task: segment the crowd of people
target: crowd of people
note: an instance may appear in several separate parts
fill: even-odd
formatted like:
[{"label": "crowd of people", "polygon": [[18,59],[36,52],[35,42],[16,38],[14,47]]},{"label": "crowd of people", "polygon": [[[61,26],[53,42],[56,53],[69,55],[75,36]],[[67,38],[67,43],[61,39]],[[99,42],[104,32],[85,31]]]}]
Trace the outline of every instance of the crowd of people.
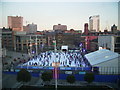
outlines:
[{"label": "crowd of people", "polygon": [[89,65],[88,61],[87,60],[84,56],[82,56],[80,52],[56,52],[56,53],[52,51],[48,51],[50,52],[45,52],[41,53],[38,55],[32,58],[27,62],[22,65],[32,66],[30,65],[37,66],[52,66],[52,63],[57,62],[61,65],[58,66],[69,67],[88,67]]}]

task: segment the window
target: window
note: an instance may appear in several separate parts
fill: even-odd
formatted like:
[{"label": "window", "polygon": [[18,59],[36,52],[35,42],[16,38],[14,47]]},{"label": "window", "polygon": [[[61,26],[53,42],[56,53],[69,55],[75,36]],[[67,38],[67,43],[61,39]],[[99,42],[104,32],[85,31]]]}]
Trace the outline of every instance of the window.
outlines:
[{"label": "window", "polygon": [[115,47],[120,47],[120,44],[115,44]]},{"label": "window", "polygon": [[116,43],[120,43],[120,37],[117,37],[116,39]]}]

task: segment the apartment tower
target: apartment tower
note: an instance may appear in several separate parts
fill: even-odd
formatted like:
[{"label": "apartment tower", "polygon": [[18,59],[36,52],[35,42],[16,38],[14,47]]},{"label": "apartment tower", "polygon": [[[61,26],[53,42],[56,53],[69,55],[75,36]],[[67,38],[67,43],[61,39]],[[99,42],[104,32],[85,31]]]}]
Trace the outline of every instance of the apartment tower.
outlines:
[{"label": "apartment tower", "polygon": [[23,31],[23,17],[19,16],[8,16],[8,26],[10,29],[11,27],[13,31]]}]

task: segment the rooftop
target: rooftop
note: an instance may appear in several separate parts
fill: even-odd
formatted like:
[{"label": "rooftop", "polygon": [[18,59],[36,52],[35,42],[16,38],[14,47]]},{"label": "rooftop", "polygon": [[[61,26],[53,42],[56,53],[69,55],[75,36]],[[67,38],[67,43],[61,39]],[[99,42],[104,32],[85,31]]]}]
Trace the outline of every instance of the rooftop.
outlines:
[{"label": "rooftop", "polygon": [[119,54],[106,49],[103,49],[96,51],[85,55],[86,59],[87,58],[91,65],[95,65],[106,61],[113,60],[114,58],[118,58],[120,55]]}]

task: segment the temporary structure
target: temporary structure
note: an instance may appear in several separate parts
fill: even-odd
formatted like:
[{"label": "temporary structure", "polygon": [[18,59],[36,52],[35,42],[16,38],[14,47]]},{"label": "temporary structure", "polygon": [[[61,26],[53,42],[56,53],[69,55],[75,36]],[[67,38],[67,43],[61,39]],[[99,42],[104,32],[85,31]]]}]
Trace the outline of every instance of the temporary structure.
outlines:
[{"label": "temporary structure", "polygon": [[119,72],[120,66],[120,54],[114,52],[106,49],[102,49],[97,51],[96,51],[85,55],[85,56],[88,60],[90,64],[94,67],[97,67],[95,66],[99,67],[99,70],[101,74],[120,74],[120,70]]}]

